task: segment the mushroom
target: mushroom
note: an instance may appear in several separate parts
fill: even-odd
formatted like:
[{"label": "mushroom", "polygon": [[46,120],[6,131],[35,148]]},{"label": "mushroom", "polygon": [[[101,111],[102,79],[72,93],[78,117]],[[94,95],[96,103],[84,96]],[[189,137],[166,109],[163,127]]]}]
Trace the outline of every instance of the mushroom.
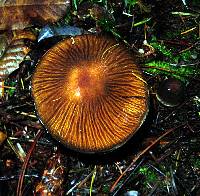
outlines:
[{"label": "mushroom", "polygon": [[39,62],[33,75],[32,82],[32,93],[34,98],[36,110],[40,120],[50,133],[55,138],[63,144],[72,149],[81,152],[91,153],[98,152],[103,152],[115,149],[119,147],[127,141],[139,128],[144,120],[148,110],[148,92],[147,85],[138,66],[134,62],[135,60],[132,54],[122,45],[118,43],[113,39],[101,36],[91,35],[82,35],[62,40],[49,50],[42,58]]},{"label": "mushroom", "polygon": [[183,102],[184,98],[184,91],[185,91],[183,83],[178,79],[174,78],[168,78],[161,82],[157,90],[156,96],[159,101],[164,105],[170,107],[172,107],[177,106]]}]

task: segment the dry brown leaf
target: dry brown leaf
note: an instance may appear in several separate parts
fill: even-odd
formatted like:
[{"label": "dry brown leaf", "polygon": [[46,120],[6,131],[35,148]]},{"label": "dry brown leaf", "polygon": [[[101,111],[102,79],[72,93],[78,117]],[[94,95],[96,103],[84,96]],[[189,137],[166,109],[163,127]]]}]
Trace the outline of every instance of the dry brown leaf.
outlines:
[{"label": "dry brown leaf", "polygon": [[45,24],[50,22],[54,22],[58,20],[63,17],[66,13],[67,8],[70,4],[70,0],[56,0],[58,1],[50,0],[42,0],[44,1],[38,0],[0,0],[0,30],[10,29],[14,30],[19,29],[23,29],[34,24]]},{"label": "dry brown leaf", "polygon": [[[23,61],[25,57],[30,50],[30,48],[25,44],[24,40],[27,39],[31,41],[35,41],[36,39],[35,35],[31,32],[27,31],[21,31],[23,32],[19,32],[12,38],[11,42],[6,45],[5,46],[5,50],[2,52],[3,54],[0,59],[0,82],[6,79],[10,73],[11,74],[14,71],[19,68],[19,64]],[[4,41],[2,36],[2,41],[0,40],[2,42]]]}]

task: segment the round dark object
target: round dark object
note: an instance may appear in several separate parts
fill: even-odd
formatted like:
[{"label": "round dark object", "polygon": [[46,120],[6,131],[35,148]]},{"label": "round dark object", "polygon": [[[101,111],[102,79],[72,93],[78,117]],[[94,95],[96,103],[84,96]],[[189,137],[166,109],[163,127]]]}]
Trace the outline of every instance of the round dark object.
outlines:
[{"label": "round dark object", "polygon": [[178,105],[183,102],[184,96],[184,87],[183,83],[179,80],[174,78],[169,78],[161,82],[161,83],[157,91],[157,98],[162,104],[166,106],[173,107]]},{"label": "round dark object", "polygon": [[42,122],[48,130],[58,141],[72,149],[82,152],[98,152],[106,151],[117,148],[123,144],[136,132],[143,122],[148,110],[148,90],[147,85],[143,78],[142,73],[138,66],[134,63],[135,59],[124,46],[111,39],[104,37],[92,35],[81,35],[61,41],[48,51],[42,58],[38,64],[32,80],[32,91],[37,112]]}]

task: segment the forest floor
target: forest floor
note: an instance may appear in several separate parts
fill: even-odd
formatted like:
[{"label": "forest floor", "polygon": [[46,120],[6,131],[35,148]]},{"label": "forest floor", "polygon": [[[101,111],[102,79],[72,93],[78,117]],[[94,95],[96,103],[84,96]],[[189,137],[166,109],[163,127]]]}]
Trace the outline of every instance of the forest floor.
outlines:
[{"label": "forest floor", "polygon": [[[22,61],[17,69],[8,76],[4,83],[5,88],[2,93],[0,100],[0,196],[9,195],[46,195],[82,195],[149,195],[161,196],[168,195],[200,195],[200,19],[200,4],[196,1],[190,1],[172,0],[164,1],[160,0],[146,1],[121,1],[117,0],[105,1],[88,1],[78,2],[73,0],[71,6],[64,18],[55,23],[50,27],[61,30],[48,38],[41,32],[48,27],[44,25],[33,26],[28,29],[37,34],[36,41],[27,42],[31,49],[28,54],[30,58]],[[82,33],[91,33],[111,36],[123,44],[133,52],[148,84],[150,96],[148,116],[138,132],[124,145],[118,149],[108,153],[88,154],[79,153],[69,149],[54,140],[41,124],[35,112],[34,101],[31,92],[31,77],[34,72],[36,63],[47,50],[60,40],[72,34],[76,35],[78,30]],[[66,32],[64,30],[66,25],[79,27]],[[40,36],[44,36],[42,41],[38,42],[38,31]],[[173,92],[168,97],[168,91]]]}]

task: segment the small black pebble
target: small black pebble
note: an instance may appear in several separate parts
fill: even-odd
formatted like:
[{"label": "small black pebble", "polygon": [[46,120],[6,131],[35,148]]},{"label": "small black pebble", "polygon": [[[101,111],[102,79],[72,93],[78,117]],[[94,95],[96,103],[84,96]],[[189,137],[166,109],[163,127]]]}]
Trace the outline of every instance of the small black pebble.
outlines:
[{"label": "small black pebble", "polygon": [[183,83],[179,80],[174,78],[169,78],[161,82],[160,86],[159,86],[156,94],[157,98],[162,104],[166,106],[173,107],[178,105],[183,102],[184,98],[184,87]]}]

